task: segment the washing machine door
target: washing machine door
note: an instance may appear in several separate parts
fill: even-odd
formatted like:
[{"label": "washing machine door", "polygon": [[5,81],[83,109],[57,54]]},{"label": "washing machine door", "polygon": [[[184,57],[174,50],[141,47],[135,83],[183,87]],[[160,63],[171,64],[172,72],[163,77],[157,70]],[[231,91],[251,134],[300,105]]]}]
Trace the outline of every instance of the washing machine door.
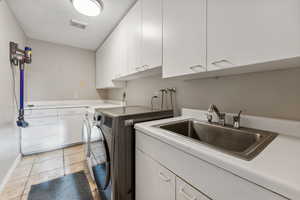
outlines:
[{"label": "washing machine door", "polygon": [[90,144],[91,156],[92,171],[94,178],[95,181],[100,191],[101,190],[106,190],[108,187],[110,183],[111,173],[111,163],[109,151],[108,143],[101,130],[99,126],[93,126],[91,130]]}]

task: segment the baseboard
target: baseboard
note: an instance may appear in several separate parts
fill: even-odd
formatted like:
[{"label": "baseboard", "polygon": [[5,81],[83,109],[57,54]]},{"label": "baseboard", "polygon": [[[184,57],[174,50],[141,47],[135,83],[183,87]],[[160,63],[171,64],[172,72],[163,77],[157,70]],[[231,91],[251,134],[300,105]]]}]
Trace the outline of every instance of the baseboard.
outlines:
[{"label": "baseboard", "polygon": [[15,160],[13,164],[8,171],[2,182],[1,184],[0,182],[0,193],[2,192],[5,186],[8,182],[11,176],[16,168],[20,162],[22,158],[22,156],[20,153]]}]

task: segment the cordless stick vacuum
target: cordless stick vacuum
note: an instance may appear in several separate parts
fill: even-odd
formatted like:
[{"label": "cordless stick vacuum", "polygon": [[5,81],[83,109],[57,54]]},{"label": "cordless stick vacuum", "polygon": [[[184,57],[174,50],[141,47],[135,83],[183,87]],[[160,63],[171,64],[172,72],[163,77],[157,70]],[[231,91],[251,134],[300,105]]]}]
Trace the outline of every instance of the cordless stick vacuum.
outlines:
[{"label": "cordless stick vacuum", "polygon": [[20,100],[18,117],[17,122],[17,126],[23,128],[29,127],[28,126],[29,124],[25,121],[24,116],[24,76],[25,64],[30,64],[32,61],[32,49],[29,47],[25,47],[25,49],[23,50],[18,48],[18,44],[13,42],[10,42],[10,58],[11,65],[18,66],[19,66],[20,74]]}]

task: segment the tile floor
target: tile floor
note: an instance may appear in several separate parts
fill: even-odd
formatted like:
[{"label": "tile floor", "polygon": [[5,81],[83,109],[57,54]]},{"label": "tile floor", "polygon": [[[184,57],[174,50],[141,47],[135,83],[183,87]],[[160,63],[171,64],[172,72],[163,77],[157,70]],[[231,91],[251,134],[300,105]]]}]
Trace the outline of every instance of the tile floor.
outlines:
[{"label": "tile floor", "polygon": [[95,183],[94,182],[88,173],[88,169],[85,160],[84,153],[82,144],[77,146],[71,147],[46,153],[42,153],[37,155],[28,156],[24,157],[18,166],[13,173],[9,181],[0,195],[0,200],[27,200],[28,194],[32,185],[44,182],[79,171],[84,170],[88,178],[91,190],[93,192],[94,200],[100,200]]}]

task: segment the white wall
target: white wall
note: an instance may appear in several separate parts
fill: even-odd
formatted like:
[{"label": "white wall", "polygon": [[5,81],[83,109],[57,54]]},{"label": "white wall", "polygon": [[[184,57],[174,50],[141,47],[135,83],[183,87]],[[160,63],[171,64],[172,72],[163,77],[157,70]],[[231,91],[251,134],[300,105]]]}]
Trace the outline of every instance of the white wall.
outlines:
[{"label": "white wall", "polygon": [[98,93],[95,87],[95,52],[87,50],[61,45],[51,43],[37,40],[29,39],[26,44],[32,48],[33,54],[32,64],[27,68],[26,76],[27,80],[26,85],[26,101],[52,100],[61,100],[84,99],[93,99],[106,98],[105,93]]},{"label": "white wall", "polygon": [[[246,114],[261,116],[287,119],[296,120],[300,120],[300,72],[300,68],[288,69],[290,70],[268,72],[256,73],[225,77],[216,79],[215,78],[189,81],[169,80],[163,80],[160,78],[150,78],[132,81],[129,81],[127,85],[127,93],[128,103],[131,105],[137,104],[150,106],[150,99],[160,88],[173,87],[177,87],[177,102],[178,108],[186,107],[185,108],[207,109],[211,103],[218,105],[221,111],[230,112],[238,112],[241,108]],[[109,91],[108,98],[113,99],[122,99],[122,90],[115,89]]]},{"label": "white wall", "polygon": [[18,144],[18,129],[15,128],[15,108],[13,98],[13,92],[12,79],[10,67],[9,56],[9,42],[12,41],[19,43],[21,48],[23,48],[26,41],[25,35],[12,14],[5,1],[3,0],[0,3],[0,28],[1,26],[0,35],[0,184],[19,153]]}]

